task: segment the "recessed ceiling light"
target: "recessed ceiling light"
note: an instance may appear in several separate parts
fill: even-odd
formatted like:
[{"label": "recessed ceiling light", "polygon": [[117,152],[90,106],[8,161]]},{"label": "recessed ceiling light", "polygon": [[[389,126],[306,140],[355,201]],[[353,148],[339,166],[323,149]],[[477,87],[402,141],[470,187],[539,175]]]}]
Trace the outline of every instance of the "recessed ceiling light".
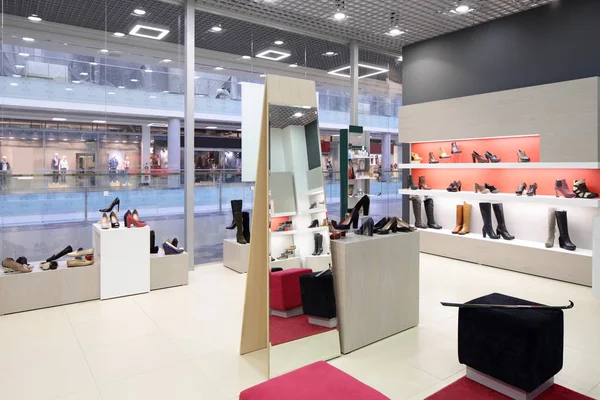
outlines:
[{"label": "recessed ceiling light", "polygon": [[241,57],[243,58],[241,59],[251,59],[251,56],[245,55]]},{"label": "recessed ceiling light", "polygon": [[137,82],[140,80],[133,78],[129,80],[132,82]]},{"label": "recessed ceiling light", "polygon": [[54,121],[66,121],[66,118],[63,118],[55,117],[51,119]]},{"label": "recessed ceiling light", "polygon": [[146,23],[144,24],[136,24],[133,28],[129,33],[131,35],[146,38],[158,40],[162,39],[171,31],[167,28],[156,25],[151,25]]},{"label": "recessed ceiling light", "polygon": [[135,9],[134,8],[133,13],[139,16],[142,16],[146,14],[146,11],[142,9],[141,9],[137,8],[139,9]]},{"label": "recessed ceiling light", "polygon": [[126,87],[121,85],[117,87],[120,89],[124,89]]},{"label": "recessed ceiling light", "polygon": [[156,99],[157,96],[153,95],[149,96],[150,99]]},{"label": "recessed ceiling light", "polygon": [[77,84],[81,83],[81,81],[77,80],[73,80],[72,83]]},{"label": "recessed ceiling light", "polygon": [[83,76],[87,76],[90,74],[86,72],[81,72],[80,75]]},{"label": "recessed ceiling light", "polygon": [[290,64],[287,66],[294,68],[299,66],[295,63],[294,64]]},{"label": "recessed ceiling light", "polygon": [[256,57],[274,61],[279,61],[288,57],[291,56],[291,52],[285,49],[272,47],[270,47],[260,51],[260,52],[255,55]]},{"label": "recessed ceiling light", "polygon": [[455,8],[456,9],[451,10],[452,13],[459,14],[465,14],[474,10],[467,5],[460,5]]},{"label": "recessed ceiling light", "polygon": [[93,120],[92,123],[104,124],[107,122],[104,120]]},{"label": "recessed ceiling light", "polygon": [[303,113],[299,112],[298,112],[294,114],[293,113],[293,117],[294,117],[298,118],[303,116]]},{"label": "recessed ceiling light", "polygon": [[89,64],[95,66],[99,64],[95,62],[90,62]]},{"label": "recessed ceiling light", "polygon": [[218,66],[214,68],[214,70],[218,70],[219,71],[225,69],[222,67]]},{"label": "recessed ceiling light", "polygon": [[110,95],[114,95],[116,93],[111,91],[110,91],[106,94]]},{"label": "recessed ceiling light", "polygon": [[26,67],[23,65],[15,65],[15,68],[20,69],[22,69]]},{"label": "recessed ceiling light", "polygon": [[29,16],[28,19],[33,22],[41,22],[42,20],[42,18],[35,14],[33,14]]},{"label": "recessed ceiling light", "polygon": [[195,76],[194,78],[195,80],[201,78],[199,76]]},{"label": "recessed ceiling light", "polygon": [[346,15],[342,12],[339,11],[333,15],[333,18],[338,21],[344,20],[346,17]]},{"label": "recessed ceiling light", "polygon": [[324,54],[327,56],[332,56],[336,54],[336,53],[332,51],[329,51]]},{"label": "recessed ceiling light", "polygon": [[148,124],[147,125],[147,126],[152,127],[168,127],[168,125],[164,123],[150,123]]},{"label": "recessed ceiling light", "polygon": [[[359,63],[358,66],[367,69],[373,70],[375,72],[368,73],[364,75],[359,75],[358,79],[360,79],[384,73],[389,71],[388,69],[380,67],[367,64]],[[328,74],[336,75],[341,77],[350,78],[349,69],[350,71],[350,65],[329,71],[328,70]],[[347,70],[348,70],[348,74],[343,73],[341,72]]]},{"label": "recessed ceiling light", "polygon": [[302,106],[302,108],[306,109],[310,109],[313,107],[309,106]]},{"label": "recessed ceiling light", "polygon": [[210,31],[216,33],[222,32],[223,28],[219,25],[215,26],[214,26],[210,28]]},{"label": "recessed ceiling light", "polygon": [[113,35],[113,36],[121,38],[127,35],[123,34],[125,33],[119,32],[115,32]]},{"label": "recessed ceiling light", "polygon": [[19,56],[25,57],[29,57],[29,54],[27,53],[19,53]]},{"label": "recessed ceiling light", "polygon": [[398,61],[401,61],[399,62],[403,61],[403,56],[402,55],[398,57]]},{"label": "recessed ceiling light", "polygon": [[16,87],[14,86],[18,86],[18,83],[12,82],[11,81],[10,86]]},{"label": "recessed ceiling light", "polygon": [[73,88],[68,88],[70,87],[64,89],[67,91],[73,91]]},{"label": "recessed ceiling light", "polygon": [[20,78],[23,76],[19,74],[13,74],[12,76],[15,78]]},{"label": "recessed ceiling light", "polygon": [[215,126],[208,126],[204,129],[217,129],[217,127]]},{"label": "recessed ceiling light", "polygon": [[273,44],[278,45],[282,45],[285,43],[281,40],[277,40],[273,42],[275,43]]},{"label": "recessed ceiling light", "polygon": [[109,50],[107,49],[100,49],[99,51],[102,53],[109,53]]},{"label": "recessed ceiling light", "polygon": [[167,90],[163,91],[161,92],[163,93],[169,93],[169,91]]},{"label": "recessed ceiling light", "polygon": [[23,37],[22,40],[26,42],[33,42],[36,40],[33,38],[27,37]]},{"label": "recessed ceiling light", "polygon": [[160,62],[165,63],[169,63],[173,61],[170,59],[164,59]]},{"label": "recessed ceiling light", "polygon": [[389,30],[391,31],[385,33],[385,35],[387,35],[393,37],[395,37],[404,34],[405,32],[397,28],[393,28]]},{"label": "recessed ceiling light", "polygon": [[258,76],[262,77],[266,77],[266,74],[261,74]]}]

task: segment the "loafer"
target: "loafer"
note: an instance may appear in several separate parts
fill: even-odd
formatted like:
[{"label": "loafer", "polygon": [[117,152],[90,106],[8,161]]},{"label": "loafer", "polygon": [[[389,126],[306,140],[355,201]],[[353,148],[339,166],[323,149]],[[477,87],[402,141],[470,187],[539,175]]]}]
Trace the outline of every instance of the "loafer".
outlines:
[{"label": "loafer", "polygon": [[68,257],[82,257],[95,254],[94,253],[94,249],[93,248],[85,250],[81,248],[77,251],[73,252],[67,254]]},{"label": "loafer", "polygon": [[84,259],[80,260],[79,259],[75,259],[73,260],[68,260],[67,263],[67,267],[77,267],[88,266],[94,264],[94,261],[92,260],[88,260]]},{"label": "loafer", "polygon": [[11,273],[15,272],[20,273],[27,273],[32,271],[32,269],[28,266],[18,263],[11,258],[7,258],[3,260],[2,265],[3,270],[7,273]]},{"label": "loafer", "polygon": [[58,262],[56,261],[52,261],[50,262],[42,262],[40,265],[40,266],[42,270],[56,270],[58,267]]}]

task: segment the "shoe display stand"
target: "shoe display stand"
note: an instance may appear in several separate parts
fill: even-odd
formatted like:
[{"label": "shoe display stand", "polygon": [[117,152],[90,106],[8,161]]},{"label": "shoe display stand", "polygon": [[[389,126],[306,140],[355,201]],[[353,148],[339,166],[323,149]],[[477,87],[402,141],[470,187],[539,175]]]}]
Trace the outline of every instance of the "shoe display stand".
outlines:
[{"label": "shoe display stand", "polygon": [[250,246],[247,244],[241,244],[237,243],[236,239],[223,239],[223,265],[228,268],[240,273],[246,273],[248,268],[249,252]]},{"label": "shoe display stand", "polygon": [[418,325],[419,321],[419,232],[366,236],[350,235],[345,239],[332,241],[332,255],[335,290],[342,353],[346,354],[377,341]]},{"label": "shoe display stand", "polygon": [[185,252],[178,254],[165,255],[163,250],[161,249],[158,254],[150,254],[150,290],[155,290],[186,285],[189,283],[189,277],[188,260],[189,254]]},{"label": "shoe display stand", "polygon": [[[574,180],[585,179],[592,192],[600,191],[598,99],[598,77],[399,107],[399,140],[422,158],[421,162],[400,164],[399,169],[409,170],[415,183],[424,175],[430,190],[404,188],[398,194],[433,197],[435,221],[444,229],[420,229],[420,248],[423,252],[584,285],[592,286],[593,237],[597,234],[592,221],[600,206],[600,199],[556,197],[554,186],[557,179],[566,179],[572,192]],[[480,202],[502,203],[507,227],[515,240],[482,238],[483,219],[479,209]],[[559,248],[557,226],[554,247],[545,247],[549,229],[548,208],[567,211],[569,236],[577,246],[575,252]],[[470,233],[456,236],[451,233],[456,224],[456,207],[464,202],[472,205]],[[496,163],[473,163],[472,151],[483,155],[487,150],[502,160]],[[538,185],[536,196],[516,195],[515,190],[522,182]],[[494,185],[501,193],[474,193],[474,183]],[[451,193],[446,189],[452,181],[462,181],[461,191]],[[519,162],[518,150],[525,151],[531,161]],[[415,222],[412,204],[403,211]],[[438,163],[427,163],[432,152]],[[460,153],[452,153],[452,143],[456,143]],[[497,220],[492,215],[492,226],[496,230]]]}]

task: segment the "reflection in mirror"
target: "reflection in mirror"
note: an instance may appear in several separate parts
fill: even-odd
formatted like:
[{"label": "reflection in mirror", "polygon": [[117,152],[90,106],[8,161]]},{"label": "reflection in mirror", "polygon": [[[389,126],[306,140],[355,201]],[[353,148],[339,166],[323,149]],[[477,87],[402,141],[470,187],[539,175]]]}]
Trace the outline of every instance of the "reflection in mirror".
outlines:
[{"label": "reflection in mirror", "polygon": [[269,327],[271,376],[279,375],[318,360],[326,360],[339,356],[340,350],[337,328],[336,309],[327,220],[327,208],[322,174],[320,138],[318,126],[318,112],[316,107],[286,106],[269,104],[270,172],[270,252],[271,256],[270,289],[270,322]]}]

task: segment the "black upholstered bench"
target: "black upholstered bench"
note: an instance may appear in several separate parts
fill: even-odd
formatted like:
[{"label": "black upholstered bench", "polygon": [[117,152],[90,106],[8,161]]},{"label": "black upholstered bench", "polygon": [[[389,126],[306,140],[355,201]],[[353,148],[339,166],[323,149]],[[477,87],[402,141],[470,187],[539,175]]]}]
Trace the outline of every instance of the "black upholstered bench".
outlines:
[{"label": "black upholstered bench", "polygon": [[[533,398],[553,384],[553,376],[563,368],[563,349],[564,323],[562,310],[460,308],[459,313],[458,347],[459,361],[467,366],[467,377],[492,388],[512,398]],[[539,304],[508,296],[495,293],[467,302],[474,304],[509,304],[530,305]]]}]

